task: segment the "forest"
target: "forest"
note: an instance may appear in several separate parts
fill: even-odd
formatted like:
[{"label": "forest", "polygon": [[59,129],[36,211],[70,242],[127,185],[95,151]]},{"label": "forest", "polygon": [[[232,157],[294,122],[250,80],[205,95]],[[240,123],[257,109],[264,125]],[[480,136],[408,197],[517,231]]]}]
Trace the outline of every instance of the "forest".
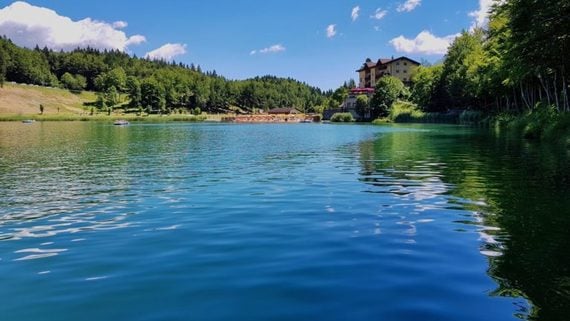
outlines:
[{"label": "forest", "polygon": [[520,112],[529,111],[541,106],[548,106],[558,112],[570,112],[570,105],[568,92],[570,64],[570,0],[509,0],[495,2],[491,12],[488,27],[462,32],[450,47],[443,63],[432,66],[421,66],[414,74],[410,100],[417,104],[425,111],[431,112],[444,111],[449,108],[457,108],[477,110],[493,113],[504,112]]},{"label": "forest", "polygon": [[[385,117],[391,113],[395,102],[404,101],[415,104],[419,112],[434,113],[452,110],[472,110],[484,114],[521,113],[539,110],[559,114],[570,111],[570,103],[568,94],[570,62],[570,0],[505,0],[495,2],[487,26],[464,31],[455,39],[441,63],[421,66],[413,74],[411,87],[405,87],[395,78],[387,77],[378,83],[374,97],[359,99],[357,108],[361,113],[370,112],[372,118]],[[5,37],[0,39],[0,85],[5,81],[65,88],[75,92],[84,90],[97,91],[98,98],[94,105],[109,112],[114,108],[130,109],[137,112],[164,113],[196,111],[217,112],[250,112],[278,107],[294,107],[303,112],[321,112],[325,109],[339,107],[347,97],[349,89],[356,86],[352,80],[335,90],[326,92],[295,80],[268,76],[244,80],[229,80],[213,71],[202,71],[200,66],[139,58],[120,51],[101,51],[90,48],[79,48],[70,52],[55,52],[48,48],[22,49]]]},{"label": "forest", "polygon": [[0,40],[0,86],[6,81],[44,86],[65,88],[75,92],[86,90],[98,92],[98,98],[94,105],[100,109],[110,112],[115,108],[151,113],[164,113],[196,111],[219,112],[251,112],[258,109],[266,110],[276,107],[292,107],[308,112],[318,111],[326,101],[326,94],[319,89],[295,80],[268,76],[238,81],[225,79],[214,71],[202,71],[200,66],[139,58],[117,50],[102,51],[91,48],[78,48],[70,52],[54,51],[48,48],[29,49],[19,47],[3,36]]}]

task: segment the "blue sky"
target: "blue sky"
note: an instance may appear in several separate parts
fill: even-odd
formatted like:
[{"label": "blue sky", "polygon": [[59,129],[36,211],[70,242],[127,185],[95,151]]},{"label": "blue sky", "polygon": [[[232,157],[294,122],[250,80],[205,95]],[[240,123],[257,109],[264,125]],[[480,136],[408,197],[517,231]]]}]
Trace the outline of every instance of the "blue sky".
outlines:
[{"label": "blue sky", "polygon": [[486,11],[492,0],[368,0],[356,1],[304,0],[247,0],[233,1],[225,0],[195,1],[191,0],[137,1],[104,0],[94,1],[60,0],[31,0],[20,2],[0,0],[0,34],[5,34],[21,45],[30,46],[34,43],[65,50],[86,44],[102,48],[117,48],[141,57],[146,55],[201,65],[203,70],[214,70],[228,78],[239,79],[268,74],[294,78],[325,89],[337,88],[345,80],[357,77],[355,71],[365,59],[405,55],[418,60],[423,58],[433,62],[442,58],[447,45],[460,30],[485,23]]}]

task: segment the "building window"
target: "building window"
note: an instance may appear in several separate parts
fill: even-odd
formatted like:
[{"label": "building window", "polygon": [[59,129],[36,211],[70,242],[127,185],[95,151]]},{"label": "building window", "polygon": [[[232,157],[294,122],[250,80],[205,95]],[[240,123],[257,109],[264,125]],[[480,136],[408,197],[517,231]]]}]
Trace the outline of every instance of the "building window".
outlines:
[{"label": "building window", "polygon": [[398,66],[401,64],[398,62],[395,64]]},{"label": "building window", "polygon": [[405,76],[403,79],[404,82],[408,80],[407,79]]},{"label": "building window", "polygon": [[403,70],[403,73],[407,73],[407,70]]},{"label": "building window", "polygon": [[407,66],[407,62],[404,62],[404,66]]},{"label": "building window", "polygon": [[396,72],[397,73],[399,73],[401,71],[397,69]]}]

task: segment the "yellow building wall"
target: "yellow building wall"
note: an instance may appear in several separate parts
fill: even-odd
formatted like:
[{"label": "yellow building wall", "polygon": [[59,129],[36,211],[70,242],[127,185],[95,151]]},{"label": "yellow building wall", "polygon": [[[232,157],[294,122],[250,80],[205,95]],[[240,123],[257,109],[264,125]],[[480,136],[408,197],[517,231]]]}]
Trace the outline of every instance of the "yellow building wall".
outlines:
[{"label": "yellow building wall", "polygon": [[412,74],[413,69],[415,65],[408,61],[404,60],[400,60],[400,61],[393,62],[389,64],[388,68],[391,75],[399,79],[404,82],[406,82],[410,81]]},{"label": "yellow building wall", "polygon": [[376,84],[376,68],[372,68],[371,71],[371,83],[370,87],[374,88]]},{"label": "yellow building wall", "polygon": [[365,76],[366,72],[364,70],[359,72],[359,86],[360,88],[364,88],[365,86]]}]

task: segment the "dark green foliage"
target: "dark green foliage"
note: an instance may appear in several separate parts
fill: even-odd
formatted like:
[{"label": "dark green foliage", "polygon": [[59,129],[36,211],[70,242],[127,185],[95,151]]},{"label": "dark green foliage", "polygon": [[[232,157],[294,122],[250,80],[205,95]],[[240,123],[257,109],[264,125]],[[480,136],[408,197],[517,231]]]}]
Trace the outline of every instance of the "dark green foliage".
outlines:
[{"label": "dark green foliage", "polygon": [[425,67],[421,66],[416,69],[412,77],[412,83],[413,83],[411,95],[412,101],[421,107],[424,111],[431,112],[436,112],[445,111],[448,107],[448,100],[443,78],[443,65],[438,65]]},{"label": "dark green foliage", "polygon": [[52,86],[57,84],[57,78],[51,73],[49,64],[46,58],[41,52],[20,48],[11,43],[8,39],[2,38],[0,41],[0,48],[2,48],[3,63],[5,70],[5,80],[37,85]]},{"label": "dark green foliage", "polygon": [[162,113],[164,110],[166,105],[165,94],[165,89],[159,82],[152,78],[150,78],[143,81],[141,85],[141,105],[146,106],[147,109],[147,113]]},{"label": "dark green foliage", "polygon": [[348,96],[348,92],[349,92],[348,88],[346,86],[342,86],[335,90],[334,92],[330,98],[328,108],[332,109],[339,108],[340,105],[345,101]]},{"label": "dark green foliage", "polygon": [[3,87],[5,81],[6,75],[7,65],[8,61],[7,60],[7,56],[2,46],[0,44],[0,88]]},{"label": "dark green foliage", "polygon": [[141,86],[140,82],[137,78],[133,76],[129,76],[126,80],[126,92],[130,101],[129,105],[132,107],[137,107],[141,105],[142,95],[141,90]]},{"label": "dark green foliage", "polygon": [[482,29],[477,29],[472,32],[463,32],[454,42],[449,49],[447,56],[443,65],[442,75],[443,85],[447,88],[446,93],[449,99],[449,104],[453,107],[459,106],[464,107],[474,107],[478,105],[477,97],[480,90],[479,85],[481,83],[479,69],[484,63],[483,41],[484,37],[484,33]]},{"label": "dark green foliage", "polygon": [[371,113],[373,118],[386,117],[388,114],[394,102],[399,99],[406,97],[408,92],[404,84],[397,78],[390,76],[387,76],[380,78],[376,85],[374,94],[370,102]]},{"label": "dark green foliage", "polygon": [[[77,90],[84,89],[103,93],[105,104],[112,105],[123,102],[122,99],[127,98],[128,107],[135,108],[141,107],[154,113],[170,113],[176,110],[193,110],[197,108],[209,112],[226,112],[237,107],[243,111],[266,110],[277,107],[293,107],[306,112],[315,112],[324,105],[326,98],[322,90],[294,80],[267,76],[240,81],[228,80],[214,72],[203,73],[200,67],[162,61],[153,61],[137,58],[116,50],[102,52],[91,48],[77,49],[71,52],[55,52],[47,48],[32,50],[17,47],[8,39],[0,37],[0,85],[4,79],[21,83],[56,86]],[[63,79],[60,84],[58,79]]]},{"label": "dark green foliage", "polygon": [[87,85],[85,77],[81,75],[75,75],[75,76],[67,72],[61,76],[60,82],[63,87],[70,90],[70,91],[77,92],[81,92]]},{"label": "dark green foliage", "polygon": [[370,99],[365,95],[359,95],[357,98],[355,107],[357,112],[361,117],[365,117],[370,111]]},{"label": "dark green foliage", "polygon": [[[537,106],[554,106],[557,112],[570,112],[569,90],[570,80],[569,74],[570,66],[570,0],[506,0],[495,3],[491,11],[489,24],[486,30],[478,29],[463,32],[450,47],[442,66],[419,68],[413,78],[413,101],[420,105],[424,111],[445,111],[449,109],[474,109],[486,112],[529,112]],[[536,131],[531,124],[527,136],[535,136]]]}]

